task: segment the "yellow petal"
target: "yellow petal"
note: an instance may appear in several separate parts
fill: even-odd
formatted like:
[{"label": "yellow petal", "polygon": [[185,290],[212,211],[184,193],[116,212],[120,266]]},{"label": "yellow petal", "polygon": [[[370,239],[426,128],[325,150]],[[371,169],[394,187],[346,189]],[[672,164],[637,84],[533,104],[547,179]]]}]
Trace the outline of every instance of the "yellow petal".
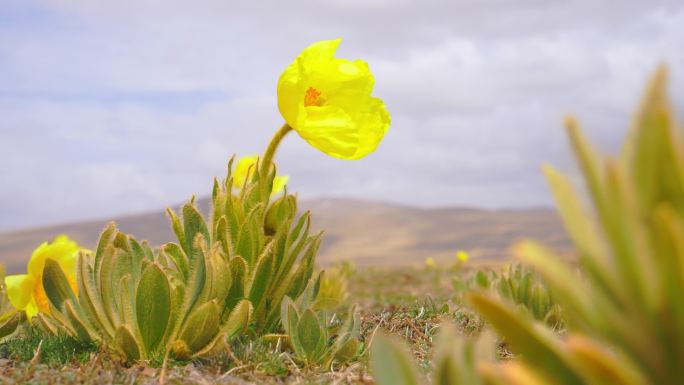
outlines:
[{"label": "yellow petal", "polygon": [[258,160],[258,155],[250,155],[240,158],[239,160],[232,175],[233,175],[233,186],[237,188],[242,188],[245,184],[249,176],[253,175],[254,167]]},{"label": "yellow petal", "polygon": [[25,311],[27,319],[29,320],[29,323],[31,323],[32,318],[36,315],[38,314],[39,310],[34,299],[32,297],[31,299],[27,305],[23,310]]},{"label": "yellow petal", "polygon": [[296,62],[288,66],[279,79],[277,92],[278,96],[278,107],[281,114],[287,123],[293,128],[297,123],[300,101],[304,100],[306,89],[302,89],[303,85],[299,80],[300,78]]},{"label": "yellow petal", "polygon": [[362,158],[375,151],[389,129],[390,123],[390,116],[386,109],[383,101],[377,98],[373,98],[368,102],[369,110],[361,113],[357,120],[360,141],[355,153],[347,159],[354,160]]},{"label": "yellow petal", "polygon": [[335,59],[321,65],[303,78],[311,86],[321,91],[321,96],[327,105],[334,105],[342,108],[350,114],[367,108],[367,102],[372,92],[374,85],[374,77],[370,71],[367,63],[361,60],[351,61],[344,59]]},{"label": "yellow petal", "polygon": [[338,107],[334,106],[312,107],[303,107],[302,105],[297,131],[299,135],[316,148],[332,156],[342,158],[348,158],[353,156],[359,147],[359,132],[355,122],[345,111]]},{"label": "yellow petal", "polygon": [[21,274],[19,275],[11,275],[5,277],[5,284],[8,297],[13,307],[19,310],[25,310],[30,302],[31,302],[34,291],[34,287],[36,282],[33,277],[27,274]]},{"label": "yellow petal", "polygon": [[299,106],[303,104],[305,94],[309,86],[306,86],[308,75],[314,70],[332,59],[341,40],[340,38],[335,40],[321,41],[313,44],[303,50],[300,54],[285,70],[281,75],[278,82],[278,106],[281,113],[288,124],[294,128],[297,125]]},{"label": "yellow petal", "polygon": [[[249,155],[241,158],[237,163],[233,172],[233,184],[235,188],[242,188],[254,172],[254,168],[259,158],[257,155]],[[288,176],[276,176],[273,182],[273,186],[271,195],[274,195],[282,191],[289,178]]]},{"label": "yellow petal", "polygon": [[303,62],[322,61],[333,59],[335,53],[341,41],[341,38],[331,40],[326,40],[317,42],[310,45],[301,52],[297,59],[303,61]]},{"label": "yellow petal", "polygon": [[289,179],[289,176],[277,176],[274,178],[272,192],[271,194],[272,196],[279,193],[283,190]]},{"label": "yellow petal", "polygon": [[307,47],[285,70],[278,81],[278,105],[283,118],[297,133],[314,147],[331,156],[346,159],[360,159],[375,150],[389,128],[390,118],[382,100],[371,96],[374,84],[374,78],[366,62],[359,60],[352,61],[333,57],[341,39],[319,42]]},{"label": "yellow petal", "polygon": [[79,247],[76,242],[72,241],[67,237],[62,235],[57,237],[50,243],[42,243],[33,253],[28,264],[28,274],[37,279],[42,276],[42,272],[47,258],[57,261],[67,276],[75,275]]}]

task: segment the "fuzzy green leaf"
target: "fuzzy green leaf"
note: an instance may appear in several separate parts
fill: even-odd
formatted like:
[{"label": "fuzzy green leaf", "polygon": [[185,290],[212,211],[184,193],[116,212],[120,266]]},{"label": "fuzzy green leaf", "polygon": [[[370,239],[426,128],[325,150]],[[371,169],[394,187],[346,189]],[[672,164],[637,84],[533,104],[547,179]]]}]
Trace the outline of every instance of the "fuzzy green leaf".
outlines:
[{"label": "fuzzy green leaf", "polygon": [[137,322],[145,349],[148,354],[155,349],[163,337],[169,322],[169,317],[171,310],[171,300],[169,283],[161,267],[156,264],[150,264],[143,272],[136,293],[136,308]]},{"label": "fuzzy green leaf", "polygon": [[132,360],[137,360],[141,358],[140,347],[138,343],[134,337],[128,326],[122,324],[116,331],[114,340],[116,346],[127,359]]},{"label": "fuzzy green leaf", "polygon": [[58,262],[49,258],[45,262],[45,266],[43,272],[43,284],[46,295],[53,306],[63,311],[65,301],[70,300],[73,302],[77,302],[74,294],[63,271]]},{"label": "fuzzy green leaf", "polygon": [[259,261],[256,268],[250,290],[249,298],[254,307],[256,312],[260,309],[265,298],[266,291],[271,281],[273,273],[273,253],[267,252]]},{"label": "fuzzy green leaf", "polygon": [[116,226],[114,222],[110,222],[105,229],[101,234],[99,238],[97,247],[96,249],[94,265],[95,267],[95,274],[99,274],[99,270],[103,256],[104,256],[107,247],[112,241],[117,232]]},{"label": "fuzzy green leaf", "polygon": [[189,316],[185,324],[180,338],[186,343],[191,352],[198,351],[207,345],[216,335],[219,331],[220,316],[219,312],[219,308],[215,301],[211,301],[203,304],[195,309]]},{"label": "fuzzy green leaf", "polygon": [[525,361],[550,377],[562,380],[559,384],[572,385],[580,385],[585,384],[577,374],[569,356],[560,346],[560,342],[550,331],[532,324],[518,314],[506,304],[485,295],[473,293],[469,295],[469,300],[473,305],[492,325],[496,330],[510,342],[513,348],[524,356]]},{"label": "fuzzy green leaf", "polygon": [[229,339],[246,330],[250,322],[253,309],[252,304],[247,300],[242,300],[234,307],[227,319],[223,327],[224,332]]},{"label": "fuzzy green leaf", "polygon": [[307,309],[302,315],[297,326],[297,330],[298,342],[308,361],[313,362],[317,358],[316,356],[319,352],[319,348],[323,334],[322,328],[319,324],[318,319],[315,314],[311,309]]},{"label": "fuzzy green leaf", "polygon": [[185,237],[184,251],[189,258],[194,258],[196,245],[195,243],[199,233],[201,234],[205,243],[205,246],[209,247],[210,235],[205,220],[193,204],[189,203],[184,205],[182,209],[183,219],[183,225]]},{"label": "fuzzy green leaf", "polygon": [[239,301],[246,298],[245,285],[247,270],[246,262],[240,256],[230,259],[229,266],[232,278],[231,287],[226,297],[226,306],[223,313],[230,312]]},{"label": "fuzzy green leaf", "polygon": [[22,319],[22,313],[16,312],[5,319],[0,325],[0,339],[10,335],[16,330]]},{"label": "fuzzy green leaf", "polygon": [[162,248],[163,252],[171,259],[181,273],[184,280],[188,281],[187,280],[189,277],[189,267],[188,258],[181,247],[175,243],[166,243]]}]

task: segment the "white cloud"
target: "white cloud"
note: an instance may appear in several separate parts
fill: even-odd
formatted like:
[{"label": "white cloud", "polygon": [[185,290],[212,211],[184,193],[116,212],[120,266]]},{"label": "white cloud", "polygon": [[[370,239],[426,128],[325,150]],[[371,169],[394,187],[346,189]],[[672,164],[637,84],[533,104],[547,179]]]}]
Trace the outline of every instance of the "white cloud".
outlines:
[{"label": "white cloud", "polygon": [[560,124],[563,113],[575,112],[593,138],[605,149],[617,148],[646,79],[658,62],[667,61],[673,70],[672,92],[681,108],[684,85],[684,7],[675,1],[478,1],[277,2],[65,1],[0,5],[9,21],[15,14],[17,21],[0,26],[0,153],[6,166],[0,173],[0,229],[157,208],[209,190],[211,176],[222,174],[228,155],[259,152],[281,120],[276,109],[275,82],[281,70],[303,46],[315,40],[340,36],[345,37],[338,56],[367,59],[377,78],[376,93],[385,99],[393,117],[393,125],[378,152],[359,162],[345,162],[325,157],[296,138],[288,138],[277,158],[291,178],[291,187],[303,196],[349,195],[424,205],[528,206],[551,203],[537,165],[546,160],[569,170],[573,166]]}]

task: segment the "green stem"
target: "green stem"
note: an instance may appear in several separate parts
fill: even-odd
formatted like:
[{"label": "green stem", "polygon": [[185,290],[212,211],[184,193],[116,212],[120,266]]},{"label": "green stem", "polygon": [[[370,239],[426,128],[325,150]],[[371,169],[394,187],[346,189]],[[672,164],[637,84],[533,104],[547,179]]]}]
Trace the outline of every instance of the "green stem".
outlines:
[{"label": "green stem", "polygon": [[275,134],[272,138],[267,148],[261,161],[260,170],[262,175],[267,175],[274,156],[277,149],[279,145],[282,140],[292,129],[286,122]]}]

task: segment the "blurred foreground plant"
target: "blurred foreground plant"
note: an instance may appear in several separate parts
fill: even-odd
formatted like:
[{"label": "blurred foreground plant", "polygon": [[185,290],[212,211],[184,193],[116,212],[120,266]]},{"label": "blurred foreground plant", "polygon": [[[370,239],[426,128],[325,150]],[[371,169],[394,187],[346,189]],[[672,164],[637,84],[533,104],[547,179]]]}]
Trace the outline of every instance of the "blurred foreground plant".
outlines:
[{"label": "blurred foreground plant", "polygon": [[544,169],[567,229],[576,247],[584,279],[579,280],[572,267],[545,247],[532,242],[522,243],[516,253],[543,275],[563,307],[570,333],[565,339],[542,333],[526,323],[508,306],[493,298],[479,294],[471,296],[473,304],[524,357],[522,361],[494,371],[493,377],[502,378],[517,370],[532,372],[544,382],[563,384],[619,383],[624,384],[678,384],[684,377],[684,283],[684,144],[666,95],[666,72],[663,68],[654,77],[619,159],[611,158],[601,159],[587,142],[574,119],[568,119],[568,132],[583,173],[593,205],[593,212],[587,211],[568,179],[547,165]]},{"label": "blurred foreground plant", "polygon": [[[534,242],[525,242],[518,246],[517,253],[524,262],[532,266],[544,277],[563,309],[568,331],[565,336],[558,336],[540,324],[530,322],[511,304],[487,293],[473,293],[468,297],[474,306],[520,355],[520,359],[500,364],[481,362],[477,370],[487,384],[556,384],[560,385],[603,384],[680,384],[684,376],[684,216],[684,142],[666,97],[666,70],[660,69],[654,78],[619,158],[601,159],[587,142],[574,119],[567,119],[568,133],[582,170],[593,206],[593,211],[587,210],[567,178],[548,166],[544,168],[563,220],[576,248],[583,274],[579,277],[572,267],[551,251]],[[391,384],[382,380],[383,374],[376,374],[383,384]],[[452,384],[470,384],[461,379]]]}]

